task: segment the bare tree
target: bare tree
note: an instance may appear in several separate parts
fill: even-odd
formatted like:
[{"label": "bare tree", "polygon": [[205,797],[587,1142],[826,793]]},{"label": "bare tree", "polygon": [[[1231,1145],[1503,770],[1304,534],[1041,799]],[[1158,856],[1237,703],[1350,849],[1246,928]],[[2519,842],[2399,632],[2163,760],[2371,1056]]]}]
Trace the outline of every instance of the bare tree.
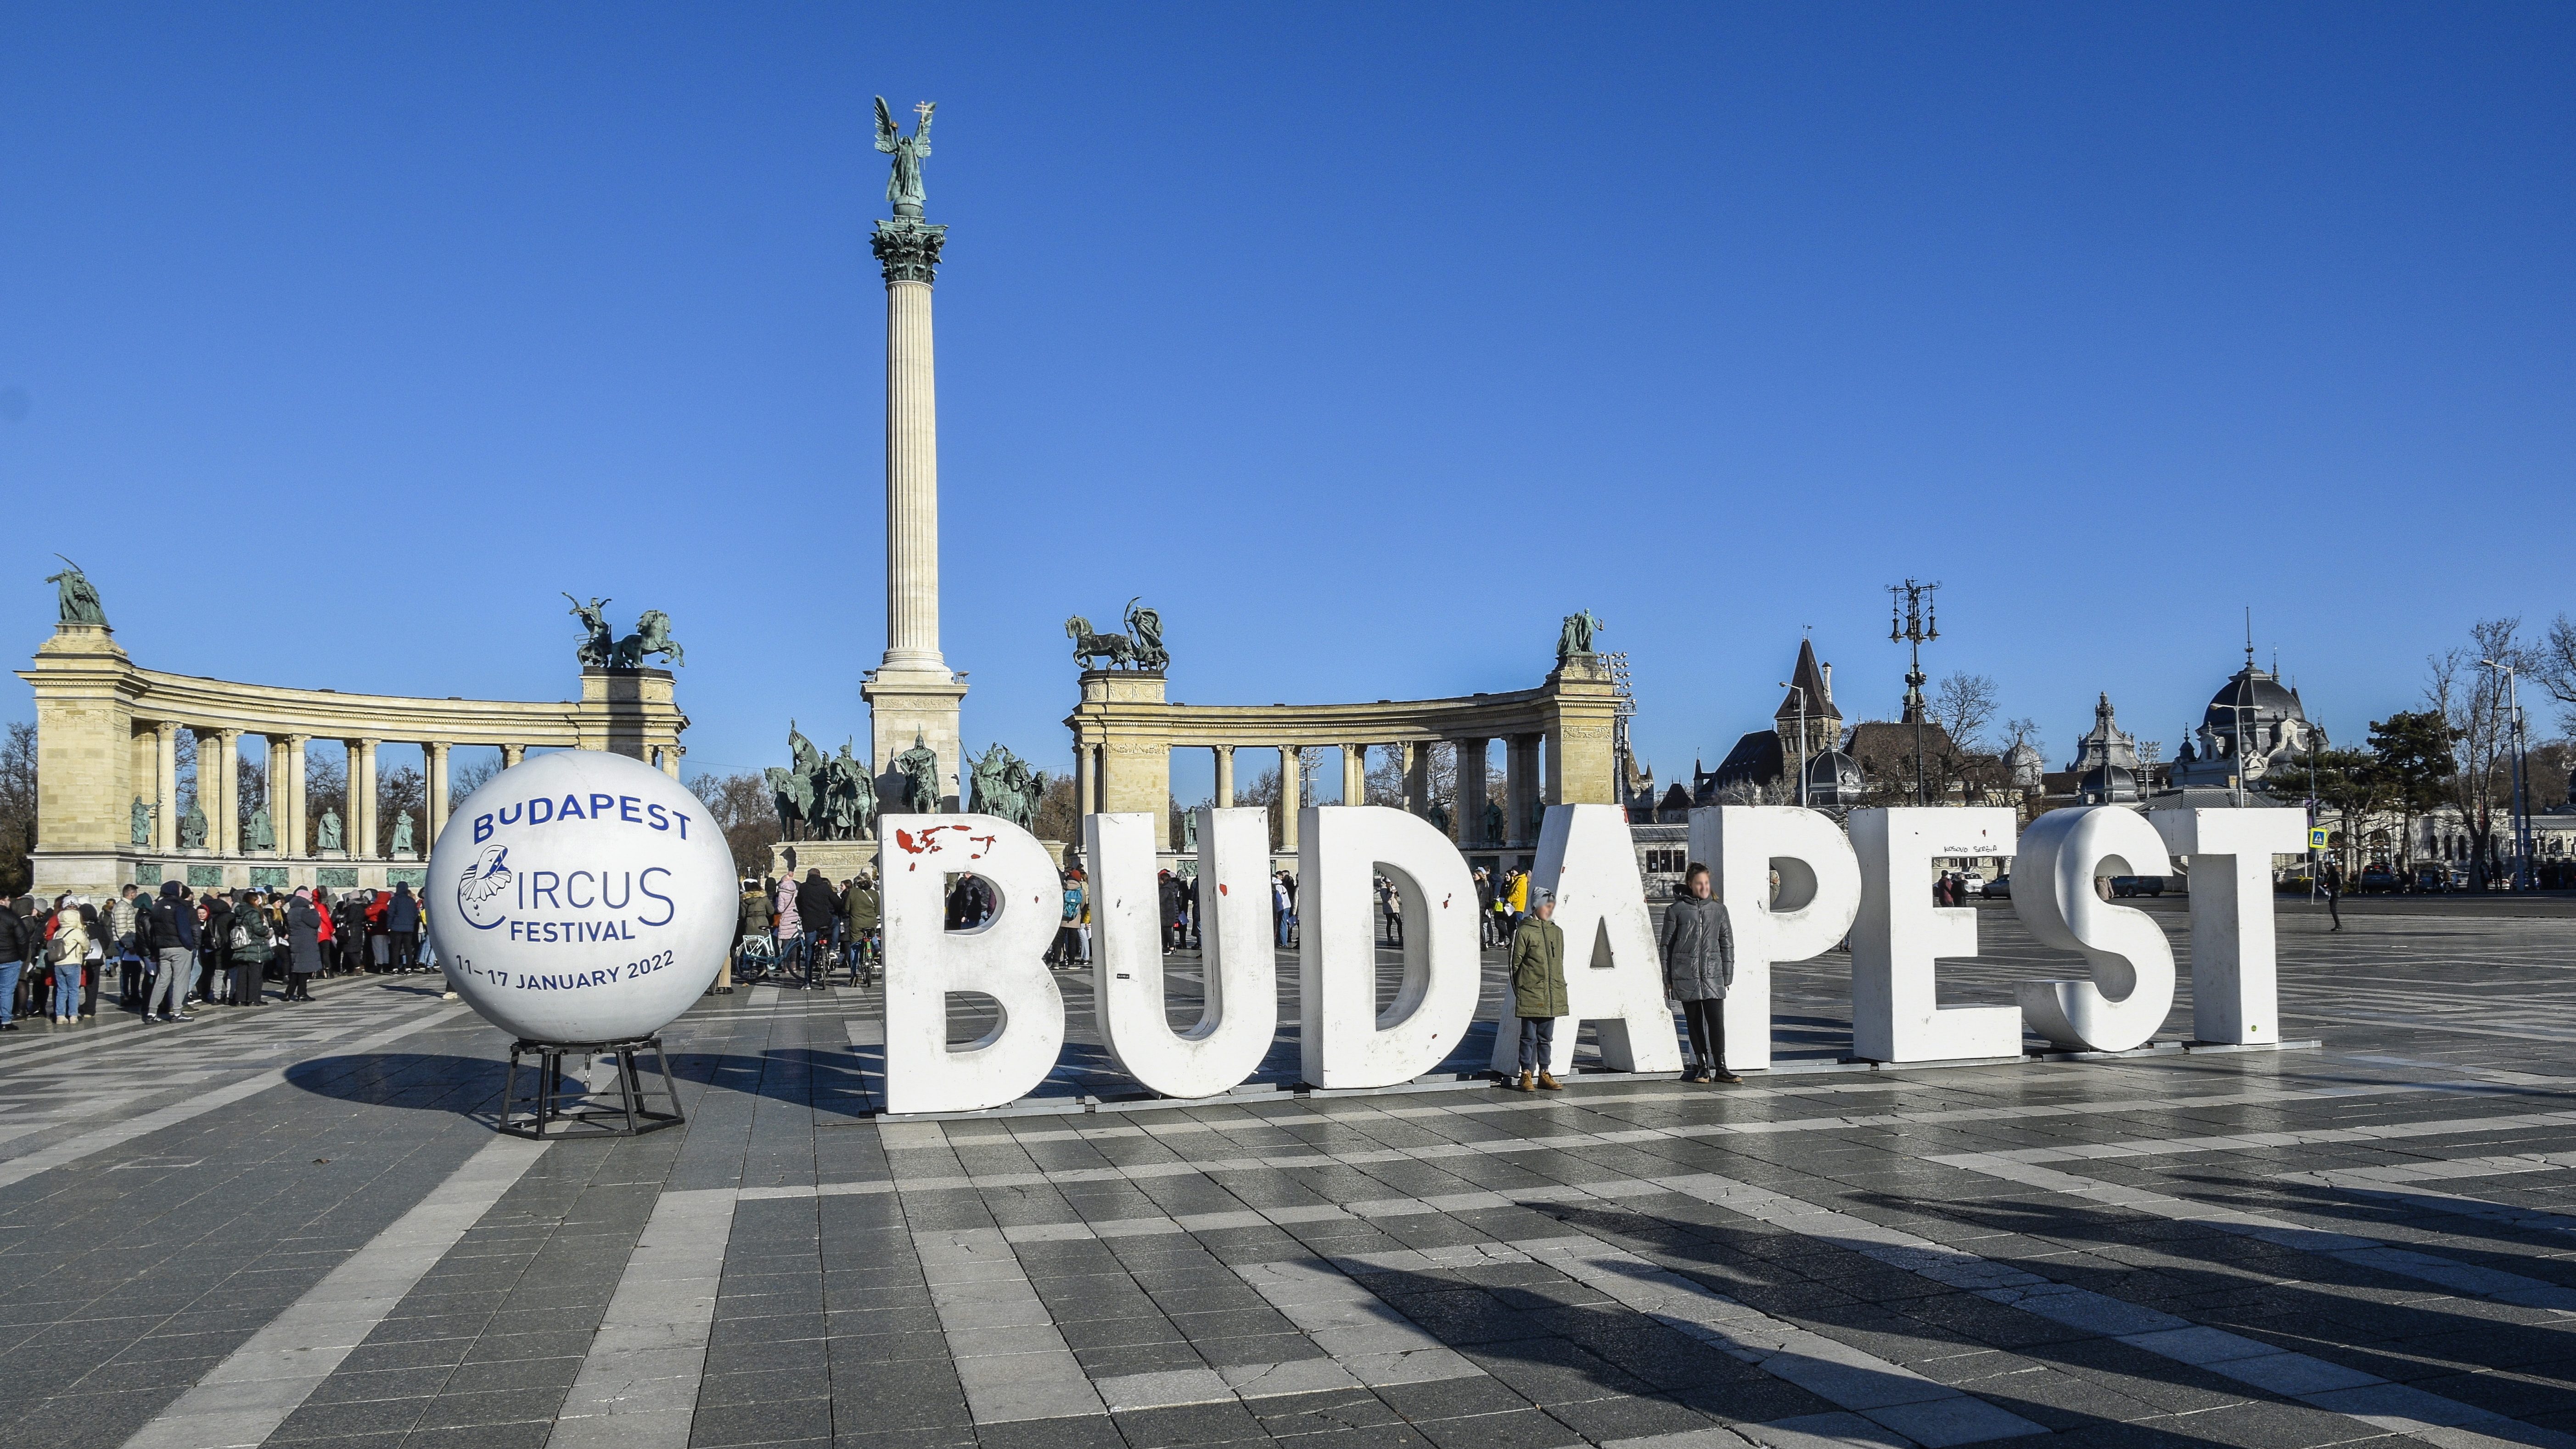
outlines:
[{"label": "bare tree", "polygon": [[354,822],[348,819],[346,755],[308,751],[305,764],[306,809],[305,814],[307,838],[301,848],[307,853],[316,847],[321,820],[325,809],[339,811],[343,817],[344,832],[354,830]]},{"label": "bare tree", "polygon": [[419,770],[406,765],[387,773],[379,773],[376,783],[376,852],[379,858],[390,855],[398,819],[405,813],[413,816],[415,850],[423,849],[426,839],[426,778]]},{"label": "bare tree", "polygon": [[688,780],[688,787],[707,807],[710,815],[728,843],[738,875],[746,879],[765,879],[771,867],[771,846],[780,838],[780,825],[772,796],[764,777],[757,772],[744,771],[723,775],[702,773]]},{"label": "bare tree", "polygon": [[1965,754],[1986,753],[1985,733],[1998,710],[1998,689],[1991,676],[1954,672],[1939,682],[1931,706],[1931,718],[1943,728],[1955,748]]},{"label": "bare tree", "polygon": [[7,723],[5,742],[0,742],[0,892],[14,895],[32,885],[31,855],[37,839],[39,808],[37,730],[32,722],[14,721]]},{"label": "bare tree", "polygon": [[236,800],[237,818],[241,823],[244,844],[249,840],[249,822],[254,814],[267,807],[267,764],[241,760],[236,762],[238,779]]},{"label": "bare tree", "polygon": [[501,763],[496,757],[484,757],[450,769],[450,795],[453,800],[462,801],[501,772]]},{"label": "bare tree", "polygon": [[2560,727],[2576,735],[2576,623],[2563,611],[2552,623],[2545,641],[2532,651],[2531,674],[2562,706]]},{"label": "bare tree", "polygon": [[1059,773],[1049,777],[1045,791],[1038,803],[1031,832],[1043,840],[1056,840],[1079,845],[1081,825],[1076,781],[1071,773]]},{"label": "bare tree", "polygon": [[2447,782],[2450,804],[2458,809],[2471,844],[2473,886],[2483,890],[2494,869],[2494,812],[2509,792],[2511,728],[2505,685],[2498,671],[2482,666],[2482,660],[2529,665],[2529,656],[2518,638],[2519,618],[2480,620],[2471,628],[2472,644],[2428,656],[2427,704],[2454,733],[2457,771]]},{"label": "bare tree", "polygon": [[[1405,799],[1405,771],[1402,764],[1402,750],[1397,747],[1384,747],[1375,752],[1367,776],[1366,804],[1401,807]],[[1449,802],[1454,800],[1456,785],[1455,748],[1444,742],[1416,745],[1416,750],[1429,752],[1427,802]]]}]

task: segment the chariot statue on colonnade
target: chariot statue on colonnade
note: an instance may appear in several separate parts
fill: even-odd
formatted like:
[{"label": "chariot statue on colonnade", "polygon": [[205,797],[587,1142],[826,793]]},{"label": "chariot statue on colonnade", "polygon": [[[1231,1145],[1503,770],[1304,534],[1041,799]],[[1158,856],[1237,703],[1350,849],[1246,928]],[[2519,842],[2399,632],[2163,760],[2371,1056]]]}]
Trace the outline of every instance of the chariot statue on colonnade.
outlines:
[{"label": "chariot statue on colonnade", "polygon": [[684,651],[671,636],[669,615],[659,610],[647,610],[640,616],[636,632],[618,640],[605,619],[604,608],[612,600],[594,595],[587,604],[566,592],[573,614],[584,625],[585,637],[577,649],[577,660],[584,669],[608,668],[629,669],[642,668],[647,655],[663,654],[672,668],[684,665]]},{"label": "chariot statue on colonnade", "polygon": [[1162,641],[1162,625],[1158,611],[1141,605],[1141,595],[1127,606],[1124,617],[1129,633],[1095,633],[1087,616],[1071,616],[1064,625],[1067,636],[1074,641],[1074,658],[1087,665],[1094,657],[1106,657],[1108,668],[1128,667],[1143,672],[1160,673],[1166,669],[1171,658]]}]

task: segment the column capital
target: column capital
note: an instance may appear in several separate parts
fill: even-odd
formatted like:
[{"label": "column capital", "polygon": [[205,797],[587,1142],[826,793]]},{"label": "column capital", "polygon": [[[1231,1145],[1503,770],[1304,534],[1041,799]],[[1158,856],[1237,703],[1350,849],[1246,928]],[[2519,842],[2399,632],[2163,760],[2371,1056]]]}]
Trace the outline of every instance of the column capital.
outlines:
[{"label": "column capital", "polygon": [[872,239],[872,250],[881,263],[887,285],[908,281],[932,284],[948,227],[905,218],[878,221]]}]

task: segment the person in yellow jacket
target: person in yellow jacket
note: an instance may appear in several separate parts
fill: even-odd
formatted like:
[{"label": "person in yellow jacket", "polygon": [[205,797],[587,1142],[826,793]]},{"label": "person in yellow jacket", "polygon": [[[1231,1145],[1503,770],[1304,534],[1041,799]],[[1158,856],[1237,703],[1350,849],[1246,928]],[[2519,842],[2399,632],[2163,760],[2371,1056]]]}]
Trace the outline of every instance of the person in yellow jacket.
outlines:
[{"label": "person in yellow jacket", "polygon": [[1570,1013],[1564,969],[1564,933],[1551,919],[1555,904],[1550,891],[1536,891],[1536,904],[1514,934],[1510,958],[1510,975],[1518,1033],[1519,1091],[1560,1090],[1560,1085],[1546,1069],[1557,1019]]}]

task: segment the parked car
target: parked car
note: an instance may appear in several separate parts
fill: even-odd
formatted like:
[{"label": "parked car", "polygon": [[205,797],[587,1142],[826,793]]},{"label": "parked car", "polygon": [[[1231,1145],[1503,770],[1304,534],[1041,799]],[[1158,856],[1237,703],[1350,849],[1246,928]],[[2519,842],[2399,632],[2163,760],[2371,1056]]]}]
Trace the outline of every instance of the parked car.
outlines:
[{"label": "parked car", "polygon": [[1963,897],[1981,895],[1985,884],[1985,878],[1980,871],[1968,870],[1960,873],[1958,877],[1958,884]]},{"label": "parked car", "polygon": [[2112,891],[2115,897],[2132,897],[2140,895],[2160,897],[2165,891],[2165,878],[2161,876],[2146,876],[2124,875],[2111,878]]},{"label": "parked car", "polygon": [[1986,899],[2009,899],[2011,895],[2011,877],[2007,874],[1998,876],[1984,883],[1983,894]]},{"label": "parked car", "polygon": [[2445,865],[2437,864],[2426,864],[2415,867],[2416,892],[2432,894],[2445,893],[2464,888],[2464,878]]},{"label": "parked car", "polygon": [[2355,886],[2358,893],[2392,893],[2401,889],[2401,882],[2394,869],[2385,865],[2373,865],[2362,870],[2356,878]]}]

